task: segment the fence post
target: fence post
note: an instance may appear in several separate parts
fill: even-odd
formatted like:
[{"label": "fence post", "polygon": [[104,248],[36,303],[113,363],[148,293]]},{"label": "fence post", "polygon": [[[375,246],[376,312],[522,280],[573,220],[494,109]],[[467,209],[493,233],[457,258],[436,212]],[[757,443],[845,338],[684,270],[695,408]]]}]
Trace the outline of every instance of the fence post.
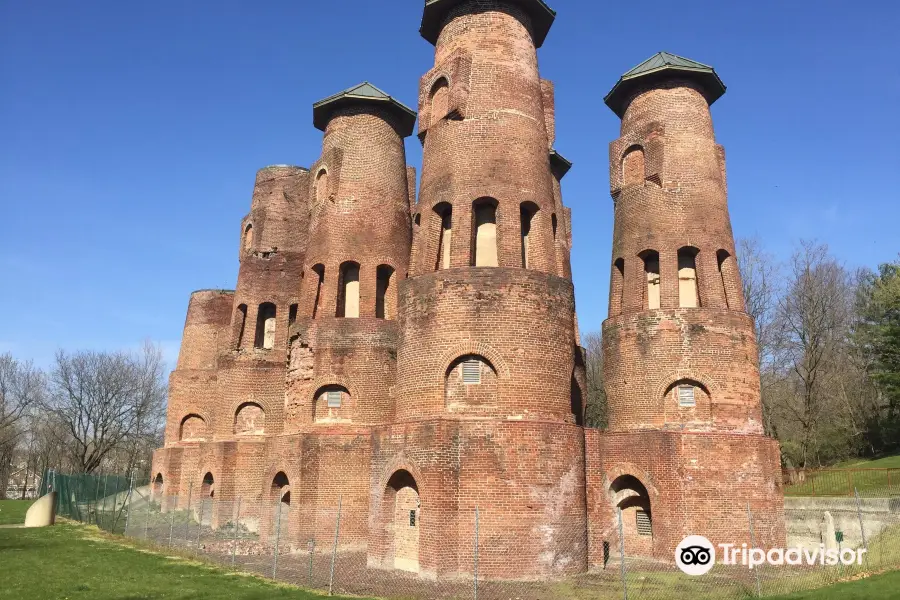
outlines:
[{"label": "fence post", "polygon": [[192,499],[192,492],[193,482],[190,482],[189,487],[189,492],[187,504],[186,529],[185,537],[186,543],[189,538],[189,531],[190,521],[192,518],[192,505],[191,507]]},{"label": "fence post", "polygon": [[308,586],[312,587],[313,568],[315,547],[315,538],[313,537],[309,543],[309,554],[308,577]]},{"label": "fence post", "polygon": [[339,501],[333,546],[330,571],[329,586],[329,590],[328,595],[331,596],[333,591],[333,585],[335,568],[336,552],[339,534],[342,503],[342,495],[339,495]]},{"label": "fence post", "polygon": [[272,579],[276,579],[277,570],[280,539],[281,519],[281,498],[277,498],[275,508],[277,512],[276,519],[276,527],[275,538],[274,555]]},{"label": "fence post", "polygon": [[811,482],[812,486],[812,496],[815,497],[816,495],[815,481],[816,479],[814,470],[810,475]]},{"label": "fence post", "polygon": [[[751,542],[751,550],[756,547],[751,508],[749,500],[747,506],[747,511]],[[761,585],[759,567],[754,569],[757,597],[762,597],[761,592]]]},{"label": "fence post", "polygon": [[93,500],[94,524],[99,527],[99,515],[98,504],[97,502],[99,497],[100,483],[100,478],[102,477],[102,473],[96,477],[96,481],[95,492]]},{"label": "fence post", "polygon": [[177,510],[177,497],[176,500],[176,504],[175,508],[171,513],[170,526],[168,546],[171,547],[173,542],[173,536],[175,521],[175,517]]},{"label": "fence post", "polygon": [[624,600],[628,600],[626,573],[626,566],[625,562],[626,558],[625,551],[624,530],[622,512],[621,508],[617,508],[620,544],[620,553],[621,573],[623,589],[623,596]]},{"label": "fence post", "polygon": [[848,491],[848,496],[850,495],[853,490],[855,490],[855,487],[853,485],[852,475],[852,471],[851,469],[847,469],[846,471],[847,475]]},{"label": "fence post", "polygon": [[197,552],[199,553],[201,535],[202,533],[202,523],[204,508],[205,501],[201,498],[200,502],[199,517],[199,524],[198,529],[197,540],[196,544]]},{"label": "fence post", "polygon": [[479,508],[476,505],[475,510],[474,544],[473,565],[473,576],[474,596],[474,600],[477,600],[478,596],[478,571],[479,549],[479,538],[480,516]]},{"label": "fence post", "polygon": [[151,502],[149,496],[147,499],[147,506],[144,536],[144,538],[146,541],[149,537],[149,526],[151,511]]},{"label": "fence post", "polygon": [[891,478],[891,470],[887,468],[887,478],[888,496],[891,496],[893,493]]},{"label": "fence post", "polygon": [[237,543],[237,537],[239,524],[240,510],[241,498],[238,496],[237,501],[236,513],[234,521],[234,529],[231,562],[233,568],[235,564],[236,551]]},{"label": "fence post", "polygon": [[129,488],[128,493],[126,497],[125,504],[126,513],[125,530],[126,537],[128,533],[128,528],[130,519],[131,505],[131,500],[133,488],[134,472],[132,471],[129,482]]},{"label": "fence post", "polygon": [[854,488],[854,491],[856,499],[857,510],[863,546],[868,553],[868,547],[863,521],[861,509],[861,503],[857,488]]}]

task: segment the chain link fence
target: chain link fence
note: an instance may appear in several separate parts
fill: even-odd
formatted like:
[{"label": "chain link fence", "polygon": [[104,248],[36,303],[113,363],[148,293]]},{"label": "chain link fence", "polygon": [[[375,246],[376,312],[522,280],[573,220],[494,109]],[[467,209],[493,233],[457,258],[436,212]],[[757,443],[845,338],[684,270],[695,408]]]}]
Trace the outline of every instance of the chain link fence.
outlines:
[{"label": "chain link fence", "polygon": [[[401,570],[416,568],[415,557],[401,563],[398,549],[394,570],[374,566],[368,558],[366,546],[348,524],[368,521],[368,515],[355,514],[343,504],[303,512],[303,507],[280,500],[218,499],[192,487],[186,496],[162,496],[145,483],[114,476],[66,476],[50,474],[49,480],[60,493],[61,515],[140,540],[166,552],[188,555],[328,594],[409,600],[493,600],[718,599],[767,597],[817,588],[900,567],[900,497],[871,497],[856,491],[852,497],[828,500],[833,517],[822,522],[822,506],[805,507],[801,498],[788,513],[809,509],[807,552],[813,552],[822,543],[839,551],[860,548],[868,550],[859,563],[830,565],[817,559],[812,565],[759,565],[752,569],[740,563],[744,546],[754,547],[754,512],[746,506],[745,539],[735,540],[738,564],[724,564],[721,549],[716,550],[716,565],[703,576],[686,575],[672,561],[638,557],[632,538],[623,532],[604,546],[603,564],[585,573],[562,577],[495,581],[480,574],[479,561],[489,557],[493,564],[516,560],[516,547],[501,547],[478,531],[493,515],[483,509],[462,517],[459,523],[471,523],[471,565],[458,575],[440,577]],[[300,533],[301,518],[316,519],[316,534],[306,537]],[[583,548],[586,542],[585,531],[573,527],[570,544]],[[793,516],[788,526],[790,547],[792,530],[803,530],[804,519]],[[621,512],[617,514],[619,532],[623,531]]]}]

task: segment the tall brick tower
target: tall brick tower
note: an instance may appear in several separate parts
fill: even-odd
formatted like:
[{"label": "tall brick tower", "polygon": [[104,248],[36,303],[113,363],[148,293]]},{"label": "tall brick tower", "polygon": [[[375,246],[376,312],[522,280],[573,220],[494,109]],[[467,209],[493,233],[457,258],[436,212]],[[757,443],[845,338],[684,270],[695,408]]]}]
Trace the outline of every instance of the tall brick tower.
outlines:
[{"label": "tall brick tower", "polygon": [[[576,347],[573,287],[566,270],[568,246],[568,213],[563,210],[551,164],[552,86],[539,77],[536,52],[551,26],[555,14],[541,1],[428,0],[420,33],[435,46],[435,66],[421,78],[419,135],[424,147],[420,197],[414,215],[414,246],[409,278],[400,284],[400,331],[393,424],[373,435],[371,564],[435,573],[471,571],[475,508],[481,509],[480,533],[492,543],[482,549],[478,568],[487,576],[511,577],[583,570],[586,565],[583,446],[580,405],[574,411],[572,386]],[[405,510],[419,511],[421,525],[410,539],[399,539],[398,532],[407,530]]]},{"label": "tall brick tower", "polygon": [[747,503],[755,514],[757,543],[783,543],[783,501],[780,487],[779,444],[763,435],[757,355],[753,321],[745,311],[727,203],[724,150],[716,143],[709,107],[726,89],[712,67],[661,52],[625,74],[605,99],[607,104],[621,119],[621,137],[610,145],[610,180],[615,212],[609,317],[603,328],[605,380],[610,412],[610,431],[605,434],[598,458],[613,505],[623,508],[631,548],[667,557],[684,535],[703,534],[715,543],[747,541]]}]

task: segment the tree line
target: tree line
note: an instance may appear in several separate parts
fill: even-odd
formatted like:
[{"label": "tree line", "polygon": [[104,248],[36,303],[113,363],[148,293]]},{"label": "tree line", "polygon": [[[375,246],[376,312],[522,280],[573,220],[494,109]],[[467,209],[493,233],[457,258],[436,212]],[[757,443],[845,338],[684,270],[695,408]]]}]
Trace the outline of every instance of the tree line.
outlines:
[{"label": "tree line", "polygon": [[64,472],[125,474],[149,470],[151,452],[162,445],[166,398],[165,365],[160,348],[148,343],[138,352],[57,351],[52,367],[46,371],[34,367],[32,363],[18,360],[8,353],[0,354],[0,500],[12,495],[24,497],[30,482],[50,467]]},{"label": "tree line", "polygon": [[[900,451],[900,259],[880,265],[879,270],[849,269],[833,255],[826,245],[813,241],[800,241],[788,261],[780,262],[764,249],[758,238],[738,241],[738,259],[747,311],[754,318],[758,344],[764,428],[767,434],[781,441],[783,466],[790,468],[822,467],[853,457],[875,457]],[[586,424],[604,429],[607,424],[607,405],[603,382],[602,334],[590,333],[582,338],[587,354],[587,389]]]}]

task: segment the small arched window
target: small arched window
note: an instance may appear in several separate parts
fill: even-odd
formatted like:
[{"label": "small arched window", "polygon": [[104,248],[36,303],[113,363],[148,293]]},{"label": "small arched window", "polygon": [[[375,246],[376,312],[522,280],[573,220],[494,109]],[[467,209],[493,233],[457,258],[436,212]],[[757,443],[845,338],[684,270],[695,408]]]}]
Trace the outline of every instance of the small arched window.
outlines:
[{"label": "small arched window", "polygon": [[328,189],[329,177],[326,169],[322,168],[317,172],[315,183],[315,199],[318,204],[324,203],[328,196]]},{"label": "small arched window", "polygon": [[247,402],[239,406],[235,414],[234,433],[238,435],[258,435],[265,433],[265,411],[259,404],[252,402]]},{"label": "small arched window", "polygon": [[271,493],[274,499],[279,500],[282,505],[289,506],[291,501],[290,494],[290,484],[287,476],[283,471],[277,473],[273,479],[271,489]]},{"label": "small arched window", "polygon": [[163,495],[164,489],[164,482],[163,477],[161,473],[157,473],[157,474],[153,482],[152,491],[152,496],[157,498]]},{"label": "small arched window", "polygon": [[527,269],[531,267],[532,262],[531,257],[533,250],[531,242],[531,236],[532,226],[539,209],[535,203],[531,202],[523,202],[520,206],[520,219],[521,251],[522,267]]},{"label": "small arched window", "polygon": [[610,315],[615,316],[621,314],[623,310],[624,300],[625,278],[625,264],[624,259],[619,258],[615,260],[612,276],[610,299]]},{"label": "small arched window", "polygon": [[395,270],[388,265],[379,265],[377,269],[376,294],[376,318],[389,319],[394,319],[396,312],[396,292],[394,289],[394,280]]},{"label": "small arched window", "polygon": [[247,313],[247,304],[240,304],[237,309],[235,316],[234,328],[235,334],[235,348],[240,349],[243,342]]},{"label": "small arched window", "polygon": [[640,258],[643,259],[646,282],[643,305],[644,309],[654,310],[660,308],[660,268],[659,253],[653,250],[648,250],[640,253]]},{"label": "small arched window", "polygon": [[442,77],[433,85],[430,95],[430,126],[433,126],[440,122],[449,113],[449,86],[447,80]]},{"label": "small arched window", "polygon": [[622,162],[622,175],[624,185],[631,185],[643,182],[645,175],[645,158],[643,149],[637,145],[629,148],[624,155]]},{"label": "small arched window", "polygon": [[739,303],[737,299],[738,290],[737,275],[738,270],[733,256],[725,250],[719,250],[717,253],[717,261],[722,293],[726,308],[733,309],[737,309]]},{"label": "small arched window", "polygon": [[210,498],[214,497],[215,491],[215,485],[214,478],[211,472],[207,472],[204,476],[202,480],[201,487],[201,498]]},{"label": "small arched window", "polygon": [[340,268],[339,295],[338,293],[336,316],[346,318],[358,318],[360,311],[360,290],[359,286],[360,266],[358,263],[349,261],[342,264]]},{"label": "small arched window", "polygon": [[244,233],[244,248],[245,252],[249,252],[251,250],[253,242],[253,224],[247,224]]},{"label": "small arched window", "polygon": [[181,422],[179,440],[185,442],[205,441],[206,437],[206,421],[200,416],[195,414],[191,414],[184,417]]},{"label": "small arched window", "polygon": [[557,231],[558,223],[556,214],[554,213],[551,217],[552,231],[554,243],[555,242],[557,241]]},{"label": "small arched window", "polygon": [[347,388],[339,385],[330,385],[320,388],[316,393],[314,399],[313,417],[316,422],[349,422],[351,417],[351,396]]},{"label": "small arched window", "polygon": [[314,303],[312,309],[312,317],[316,318],[323,296],[323,291],[325,280],[325,268],[323,264],[318,264],[312,267],[313,272],[316,273],[316,287],[314,299]]},{"label": "small arched window", "polygon": [[260,305],[258,311],[256,332],[255,339],[255,348],[268,350],[274,348],[275,342],[276,320],[276,306],[272,303],[267,302]]},{"label": "small arched window", "polygon": [[491,198],[480,198],[473,203],[473,254],[471,263],[473,266],[498,267],[497,218],[496,220],[497,202]]},{"label": "small arched window", "polygon": [[697,277],[696,258],[699,252],[698,248],[688,247],[684,247],[678,250],[679,303],[679,306],[683,308],[695,308],[700,306]]},{"label": "small arched window", "polygon": [[448,407],[454,410],[488,406],[495,402],[497,391],[497,373],[495,368],[485,357],[478,355],[466,355],[458,358],[450,364],[445,376],[445,400]]},{"label": "small arched window", "polygon": [[432,219],[437,225],[436,238],[437,236],[437,253],[435,266],[435,270],[449,269],[450,265],[452,241],[452,206],[447,203],[440,203],[434,207],[434,214]]}]

